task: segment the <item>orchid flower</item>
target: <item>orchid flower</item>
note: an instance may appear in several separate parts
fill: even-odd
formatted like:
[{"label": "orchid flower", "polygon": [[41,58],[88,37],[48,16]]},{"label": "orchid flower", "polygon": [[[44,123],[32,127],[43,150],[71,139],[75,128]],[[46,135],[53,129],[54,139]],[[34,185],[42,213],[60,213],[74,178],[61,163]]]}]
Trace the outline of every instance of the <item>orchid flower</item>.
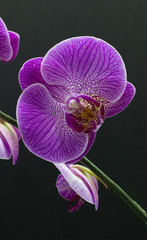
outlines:
[{"label": "orchid flower", "polygon": [[78,210],[83,204],[84,200],[90,203],[95,205],[95,208],[97,211],[98,207],[98,184],[96,178],[88,173],[89,171],[90,170],[80,165],[67,165],[63,163],[59,163],[61,164],[56,164],[54,165],[58,168],[61,173],[58,177],[56,182],[56,186],[60,195],[64,198],[70,202],[67,205],[69,212],[73,212]]},{"label": "orchid flower", "polygon": [[18,142],[20,139],[21,138],[19,130],[15,127],[1,119],[0,120],[0,159],[10,159],[12,155],[13,159],[13,164],[16,164],[18,156],[19,148],[19,144]]},{"label": "orchid flower", "polygon": [[19,41],[20,39],[19,34],[12,31],[8,31],[6,26],[1,17],[0,19],[0,60],[3,62],[8,62],[6,63],[13,61],[16,56],[18,52],[19,46]]},{"label": "orchid flower", "polygon": [[115,115],[124,110],[131,101],[135,94],[135,88],[131,83],[127,82],[126,71],[124,63],[119,53],[111,45],[100,39],[93,37],[75,37],[61,42],[49,50],[45,56],[31,59],[24,63],[19,73],[19,79],[20,85],[23,91],[18,101],[17,108],[17,119],[19,128],[25,145],[31,152],[44,159],[56,163],[68,163],[72,164],[76,162],[86,155],[95,140],[96,134],[105,119]]}]

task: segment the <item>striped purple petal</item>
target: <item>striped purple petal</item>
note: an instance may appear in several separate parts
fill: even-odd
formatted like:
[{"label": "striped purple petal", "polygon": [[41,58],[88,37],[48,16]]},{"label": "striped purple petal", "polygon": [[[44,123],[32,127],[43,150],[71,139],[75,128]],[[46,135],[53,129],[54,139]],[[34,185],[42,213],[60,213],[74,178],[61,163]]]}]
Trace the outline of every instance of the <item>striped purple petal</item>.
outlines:
[{"label": "striped purple petal", "polygon": [[37,83],[39,84],[32,84],[30,87],[26,88],[19,98],[17,108],[17,117],[18,123],[23,140],[28,149],[38,156],[49,161],[56,162],[66,162],[71,161],[81,156],[86,149],[88,144],[88,135],[83,133],[78,133],[73,131],[66,125],[64,117],[64,109],[62,105],[53,99],[47,89],[44,85]]},{"label": "striped purple petal", "polygon": [[135,87],[131,83],[127,82],[125,91],[124,92],[122,96],[117,101],[113,103],[109,102],[104,103],[104,107],[105,115],[106,118],[113,116],[119,113],[125,109],[129,104],[132,100],[134,96],[136,91]]},{"label": "striped purple petal", "polygon": [[66,97],[67,90],[66,89],[64,86],[49,85],[43,78],[41,74],[41,63],[43,59],[42,57],[37,57],[39,58],[34,58],[29,60],[25,62],[20,70],[19,75],[19,80],[22,90],[26,89],[27,87],[35,83],[40,83],[44,85],[48,90],[53,98],[57,101],[63,103]]},{"label": "striped purple petal", "polygon": [[23,90],[27,88],[29,86],[35,83],[40,83],[45,85],[46,87],[47,85],[42,76],[40,71],[41,63],[43,59],[43,57],[37,57],[39,58],[34,58],[29,60],[25,62],[20,70],[19,75],[19,79],[20,85],[22,89]]},{"label": "striped purple petal", "polygon": [[74,38],[68,39],[58,44],[48,51],[43,60],[41,65],[41,69],[42,75],[45,81],[50,84],[62,85],[67,87],[71,92],[79,94],[92,95],[97,95],[109,101],[113,102],[117,100],[123,93],[125,89],[126,81],[126,71],[124,63],[121,57],[117,51],[111,45],[100,39],[92,37],[76,37]]},{"label": "striped purple petal", "polygon": [[92,132],[86,135],[88,135],[88,143],[86,148],[84,152],[78,157],[71,161],[68,161],[68,164],[72,164],[75,163],[84,157],[88,152],[92,146],[96,137],[96,132]]}]

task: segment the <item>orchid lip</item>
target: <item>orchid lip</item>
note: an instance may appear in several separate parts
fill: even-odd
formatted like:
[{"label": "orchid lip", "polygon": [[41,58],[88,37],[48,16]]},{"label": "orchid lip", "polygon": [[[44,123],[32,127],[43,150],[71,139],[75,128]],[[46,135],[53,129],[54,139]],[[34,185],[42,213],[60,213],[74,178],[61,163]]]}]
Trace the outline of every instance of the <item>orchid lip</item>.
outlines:
[{"label": "orchid lip", "polygon": [[67,101],[66,107],[65,110],[65,119],[68,126],[74,130],[78,132],[81,132],[88,133],[93,131],[97,131],[100,125],[103,123],[104,119],[104,112],[103,105],[101,101],[97,101],[93,98],[89,96],[85,95],[81,95],[74,97],[70,97]]}]

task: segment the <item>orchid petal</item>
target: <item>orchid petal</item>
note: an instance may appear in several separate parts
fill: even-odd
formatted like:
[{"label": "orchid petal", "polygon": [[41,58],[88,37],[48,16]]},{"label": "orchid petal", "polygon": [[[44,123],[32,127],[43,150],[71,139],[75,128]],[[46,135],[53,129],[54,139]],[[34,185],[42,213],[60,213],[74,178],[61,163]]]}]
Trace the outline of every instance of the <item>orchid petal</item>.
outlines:
[{"label": "orchid petal", "polygon": [[79,157],[85,150],[87,146],[88,142],[88,138],[87,134],[77,133],[68,128],[65,122],[64,115],[64,107],[53,99],[45,86],[41,84],[37,83],[30,86],[24,90],[20,97],[18,101],[17,110],[17,117],[19,128],[23,138],[25,144],[29,150],[38,156],[49,161],[56,162],[67,162]]},{"label": "orchid petal", "polygon": [[2,61],[5,62],[10,62],[14,60],[18,53],[19,47],[20,38],[19,34],[12,31],[8,31],[9,36],[10,40],[10,43],[12,48],[13,54],[12,52],[12,57],[7,61]]},{"label": "orchid petal", "polygon": [[124,110],[129,104],[133,98],[135,94],[136,91],[134,85],[128,82],[127,83],[126,88],[123,94],[120,98],[120,99],[113,103],[108,102],[104,103],[105,117],[107,118],[115,115]]},{"label": "orchid petal", "polygon": [[6,139],[0,131],[0,159],[10,159],[11,157],[11,151]]},{"label": "orchid petal", "polygon": [[10,40],[7,28],[3,20],[2,19],[1,17],[0,20],[0,60],[3,61],[8,61],[12,58],[13,52],[13,50],[10,43]]},{"label": "orchid petal", "polygon": [[[18,142],[18,136],[16,132],[12,126],[8,123],[3,121],[2,119],[0,122],[0,132],[6,140],[9,147],[12,155],[13,157],[13,164],[16,164],[18,156],[19,147]],[[7,151],[9,151],[8,149],[7,147]]]},{"label": "orchid petal", "polygon": [[[98,192],[98,183],[95,182],[97,182],[96,178],[95,178],[94,177],[90,175],[90,178],[89,178],[83,174],[80,170],[76,168],[72,168],[73,173],[77,176],[82,179],[84,183],[87,187],[89,189],[89,193],[90,192],[93,199],[93,203],[95,206],[96,211],[98,208],[98,201],[99,203],[98,195],[97,190]],[[93,181],[93,177],[95,180],[94,181],[93,183]],[[85,199],[87,201],[84,197],[83,199]]]},{"label": "orchid petal", "polygon": [[43,78],[41,74],[40,67],[41,69],[41,63],[43,59],[42,57],[37,57],[39,58],[34,58],[29,60],[25,62],[20,70],[19,75],[19,79],[20,85],[22,89],[23,90],[27,88],[29,86],[36,83],[40,83],[44,85],[48,90],[52,96],[56,101],[61,102],[63,103],[66,96],[66,93],[67,91],[64,86],[49,85]]},{"label": "orchid petal", "polygon": [[56,186],[58,190],[60,195],[65,199],[70,201],[74,201],[79,197],[77,193],[70,187],[68,183],[65,179],[62,174],[60,174],[57,179],[56,184]]},{"label": "orchid petal", "polygon": [[39,58],[34,58],[29,60],[25,62],[20,70],[19,75],[19,79],[20,85],[22,89],[23,90],[27,88],[29,86],[35,83],[41,83],[45,85],[45,86],[47,85],[42,76],[40,70],[41,63],[43,59],[43,57],[37,57]]},{"label": "orchid petal", "polygon": [[2,19],[0,17],[0,60],[3,62],[8,62],[6,63],[13,61],[16,56],[18,52],[19,47],[19,43],[20,39],[19,34],[16,33],[12,31],[8,31],[6,26]]},{"label": "orchid petal", "polygon": [[85,150],[79,157],[74,159],[75,160],[69,161],[68,160],[68,164],[72,164],[75,163],[83,158],[88,152],[92,146],[94,142],[96,136],[96,132],[92,132],[86,135],[88,135],[88,142],[87,146]]},{"label": "orchid petal", "polygon": [[110,45],[103,40],[92,37],[75,37],[61,42],[48,51],[43,60],[41,65],[41,69],[42,75],[45,81],[50,84],[55,85],[61,85],[65,86],[69,89],[74,93],[80,94],[97,95],[111,102],[115,101],[120,98],[123,93],[125,89],[126,81],[126,72],[124,63],[121,57],[117,51]]}]

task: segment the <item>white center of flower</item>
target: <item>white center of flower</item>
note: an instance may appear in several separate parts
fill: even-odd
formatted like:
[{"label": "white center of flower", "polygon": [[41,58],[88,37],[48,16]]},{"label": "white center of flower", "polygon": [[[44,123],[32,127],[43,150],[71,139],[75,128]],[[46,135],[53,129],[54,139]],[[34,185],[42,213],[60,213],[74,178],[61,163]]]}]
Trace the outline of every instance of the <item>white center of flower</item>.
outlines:
[{"label": "white center of flower", "polygon": [[79,101],[78,103],[77,99],[75,99],[71,98],[70,100],[69,98],[68,105],[69,109],[74,110],[74,109],[78,109],[79,107]]}]

